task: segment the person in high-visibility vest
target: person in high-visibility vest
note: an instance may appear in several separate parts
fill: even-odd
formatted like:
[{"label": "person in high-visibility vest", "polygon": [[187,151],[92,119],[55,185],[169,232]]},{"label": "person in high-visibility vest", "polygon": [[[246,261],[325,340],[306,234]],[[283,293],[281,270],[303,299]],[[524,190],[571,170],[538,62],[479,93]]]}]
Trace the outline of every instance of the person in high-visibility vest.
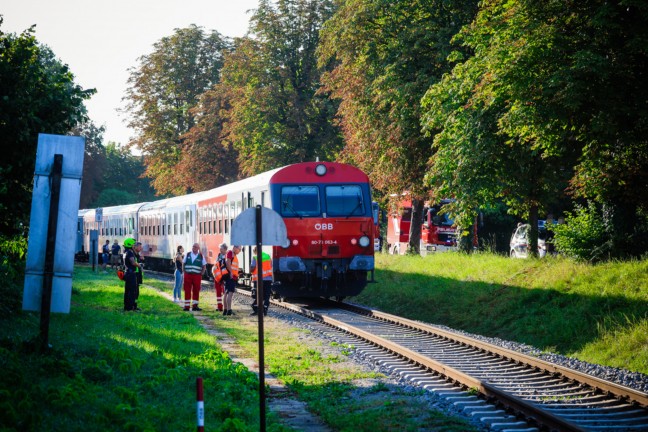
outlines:
[{"label": "person in high-visibility vest", "polygon": [[223,315],[233,315],[231,307],[232,301],[239,275],[239,265],[237,256],[241,249],[241,245],[234,245],[231,251],[228,251],[226,257],[226,266],[229,276],[225,283],[225,302]]},{"label": "person in high-visibility vest", "polygon": [[228,247],[226,243],[223,243],[219,246],[220,250],[217,260],[212,269],[212,271],[214,278],[214,283],[216,295],[217,307],[217,311],[224,311],[224,305],[223,301],[225,286],[225,281],[227,278],[228,272],[225,261]]},{"label": "person in high-visibility vest", "polygon": [[[261,258],[262,265],[263,291],[263,312],[266,316],[269,308],[273,277],[272,272],[272,260],[269,254],[262,251]],[[253,249],[250,271],[253,284],[252,293],[253,303],[251,304],[253,311],[250,315],[257,315],[258,311],[257,300],[257,284],[258,274],[256,258],[257,256],[257,248],[256,245]]]},{"label": "person in high-visibility vest", "polygon": [[184,310],[187,311],[191,310],[196,311],[201,311],[202,309],[198,307],[199,299],[199,295],[202,277],[206,268],[206,261],[200,251],[200,247],[198,243],[194,243],[191,252],[187,253],[183,262],[184,284],[185,301],[184,302]]},{"label": "person in high-visibility vest", "polygon": [[124,303],[124,311],[137,311],[136,302],[137,279],[136,272],[139,268],[140,264],[136,261],[135,254],[133,249],[136,243],[135,239],[129,237],[124,240],[124,261],[126,269],[124,277],[125,284]]}]

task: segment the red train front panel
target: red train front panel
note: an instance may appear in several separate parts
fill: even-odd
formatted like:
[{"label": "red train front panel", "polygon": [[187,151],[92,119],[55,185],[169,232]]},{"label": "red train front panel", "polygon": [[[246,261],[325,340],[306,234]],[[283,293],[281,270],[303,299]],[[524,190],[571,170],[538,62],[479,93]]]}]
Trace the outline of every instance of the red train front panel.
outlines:
[{"label": "red train front panel", "polygon": [[279,171],[271,178],[270,187],[273,209],[283,217],[287,229],[288,243],[285,247],[273,247],[274,290],[280,297],[343,297],[359,294],[366,285],[368,273],[374,269],[374,250],[375,224],[373,220],[371,194],[367,176],[355,167],[343,164],[314,162],[293,165]]}]

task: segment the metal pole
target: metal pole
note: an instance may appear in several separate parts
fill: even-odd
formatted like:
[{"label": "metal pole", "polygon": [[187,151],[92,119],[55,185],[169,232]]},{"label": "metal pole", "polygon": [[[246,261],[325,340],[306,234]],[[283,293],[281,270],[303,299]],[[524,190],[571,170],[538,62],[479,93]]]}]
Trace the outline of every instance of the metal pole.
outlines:
[{"label": "metal pole", "polygon": [[262,207],[258,204],[255,209],[256,221],[257,254],[256,259],[257,281],[257,301],[258,333],[259,355],[259,386],[260,420],[260,432],[266,432],[265,411],[265,382],[264,359],[264,304],[263,306],[264,292],[262,266]]},{"label": "metal pole", "polygon": [[50,202],[46,249],[44,268],[44,274],[41,301],[40,331],[41,341],[41,351],[46,351],[49,347],[49,343],[48,339],[50,316],[52,289],[54,269],[54,260],[58,220],[58,215],[60,191],[62,172],[63,154],[55,154],[51,174]]}]

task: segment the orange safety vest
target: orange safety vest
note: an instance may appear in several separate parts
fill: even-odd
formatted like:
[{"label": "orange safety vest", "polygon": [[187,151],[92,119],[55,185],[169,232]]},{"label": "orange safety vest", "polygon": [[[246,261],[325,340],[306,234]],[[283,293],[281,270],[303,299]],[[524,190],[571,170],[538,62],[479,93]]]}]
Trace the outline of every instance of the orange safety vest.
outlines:
[{"label": "orange safety vest", "polygon": [[232,275],[232,276],[234,279],[238,279],[239,269],[238,260],[237,256],[233,254],[233,258],[231,263]]},{"label": "orange safety vest", "polygon": [[221,260],[217,260],[216,264],[213,267],[212,271],[216,282],[220,282],[228,273],[226,266],[221,267]]},{"label": "orange safety vest", "polygon": [[[270,256],[266,253],[262,251],[262,275],[263,279],[265,279],[272,276],[272,262]],[[257,281],[258,277],[258,271],[255,269],[251,276],[253,281]]]}]

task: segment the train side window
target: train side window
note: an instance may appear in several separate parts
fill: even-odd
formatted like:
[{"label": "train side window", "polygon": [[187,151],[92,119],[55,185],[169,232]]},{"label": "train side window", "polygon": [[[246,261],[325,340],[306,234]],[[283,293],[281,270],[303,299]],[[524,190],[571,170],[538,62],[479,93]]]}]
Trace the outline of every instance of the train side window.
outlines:
[{"label": "train side window", "polygon": [[319,188],[316,186],[307,185],[303,186],[284,186],[281,190],[281,215],[285,217],[319,216],[321,213],[320,207]]},{"label": "train side window", "polygon": [[222,234],[223,231],[222,230],[223,226],[222,228],[222,221],[223,223],[222,219],[219,219],[218,222],[218,233],[221,234]]},{"label": "train side window", "polygon": [[186,215],[185,217],[187,228],[188,229],[190,225],[191,227],[191,212],[190,210],[186,210]]},{"label": "train side window", "polygon": [[261,206],[265,206],[265,191],[262,191],[261,194]]},{"label": "train side window", "polygon": [[211,205],[208,209],[208,215],[207,226],[207,230],[208,234],[212,234],[212,228],[211,221],[213,217],[213,213]]}]

